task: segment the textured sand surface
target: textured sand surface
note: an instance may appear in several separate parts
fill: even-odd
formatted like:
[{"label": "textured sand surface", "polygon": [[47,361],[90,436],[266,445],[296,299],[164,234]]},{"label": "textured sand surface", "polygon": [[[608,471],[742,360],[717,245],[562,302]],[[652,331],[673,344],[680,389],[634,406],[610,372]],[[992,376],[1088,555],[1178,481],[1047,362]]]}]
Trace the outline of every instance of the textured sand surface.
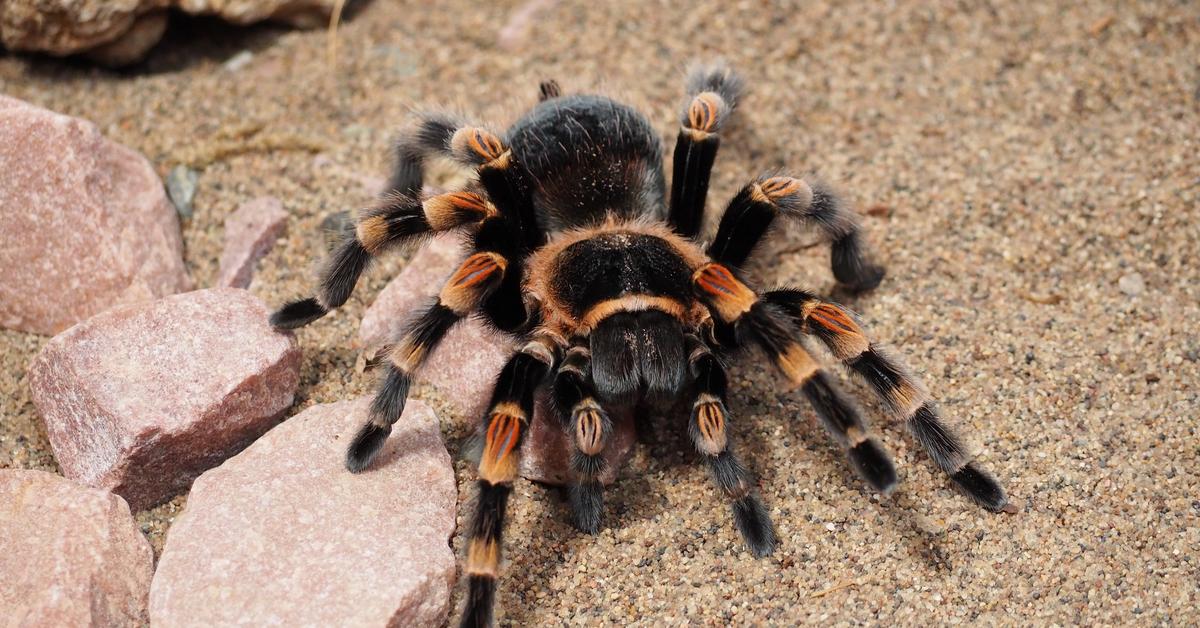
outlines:
[{"label": "textured sand surface", "polygon": [[[515,491],[506,541],[509,564],[498,595],[504,619],[516,623],[761,623],[1195,623],[1200,622],[1200,400],[1200,65],[1200,7],[1194,3],[895,3],[708,3],[688,10],[660,3],[546,2],[526,29],[508,24],[526,9],[522,2],[446,2],[433,12],[424,3],[375,1],[358,11],[341,27],[336,72],[328,71],[325,33],[222,29],[204,21],[174,28],[149,64],[121,75],[50,60],[0,59],[2,91],[52,109],[92,119],[110,136],[144,152],[163,175],[180,161],[202,168],[193,219],[184,226],[187,266],[200,287],[215,281],[225,217],[249,197],[276,195],[292,214],[287,242],[264,259],[253,290],[272,304],[308,290],[326,216],[365,203],[369,181],[385,169],[387,140],[412,107],[449,104],[497,125],[534,100],[539,79],[558,78],[568,91],[604,85],[644,108],[667,139],[674,136],[682,69],[692,57],[724,55],[744,72],[753,88],[720,150],[709,206],[719,209],[745,179],[768,170],[817,171],[868,214],[863,223],[890,275],[874,293],[845,299],[872,332],[898,349],[979,448],[981,462],[1002,478],[1020,513],[988,515],[961,497],[899,430],[875,420],[897,461],[903,486],[893,500],[867,493],[819,428],[808,405],[753,359],[734,365],[733,428],[779,528],[782,546],[772,558],[755,562],[744,550],[726,509],[679,429],[659,428],[610,491],[607,527],[595,538],[574,532],[559,492],[521,481]],[[381,265],[343,311],[297,334],[305,355],[296,409],[368,393],[375,377],[356,373],[355,332],[365,306],[404,259]],[[0,465],[55,469],[22,372],[45,338],[5,331],[0,336]],[[794,232],[761,250],[759,285],[790,281],[825,291],[833,287],[825,249]],[[184,497],[138,517],[157,547]],[[475,418],[445,415],[445,434],[456,457]],[[460,527],[473,471],[459,461]],[[255,56],[234,72],[221,65],[244,48]]]}]

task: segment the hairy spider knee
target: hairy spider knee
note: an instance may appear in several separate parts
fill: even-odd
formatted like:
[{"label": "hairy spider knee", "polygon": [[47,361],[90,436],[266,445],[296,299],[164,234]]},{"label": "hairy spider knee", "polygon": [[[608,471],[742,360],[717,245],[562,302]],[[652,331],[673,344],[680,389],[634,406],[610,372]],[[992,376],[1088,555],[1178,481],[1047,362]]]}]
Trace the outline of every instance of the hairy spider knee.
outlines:
[{"label": "hairy spider knee", "polygon": [[694,96],[689,105],[686,112],[686,118],[683,122],[684,126],[691,132],[694,139],[704,139],[707,135],[718,132],[728,114],[730,109],[721,96],[715,92],[707,91]]},{"label": "hairy spider knee", "polygon": [[588,398],[577,404],[573,411],[574,434],[576,446],[580,452],[588,456],[595,456],[602,451],[607,434],[611,431],[611,423],[607,415],[599,405],[592,399]]},{"label": "hairy spider knee", "polygon": [[491,166],[503,169],[507,167],[511,160],[511,152],[495,134],[477,127],[465,127],[456,131],[452,137],[450,143],[451,150],[456,158],[466,163],[478,166]]},{"label": "hairy spider knee", "polygon": [[766,203],[776,207],[780,211],[791,213],[798,213],[806,211],[812,204],[813,192],[810,186],[803,180],[791,177],[779,176],[763,179],[751,185],[751,198],[756,201]]},{"label": "hairy spider knee", "polygon": [[693,404],[692,418],[689,429],[694,445],[701,453],[711,456],[716,456],[727,449],[728,441],[726,429],[726,411],[725,406],[720,399],[710,394],[701,394]]}]

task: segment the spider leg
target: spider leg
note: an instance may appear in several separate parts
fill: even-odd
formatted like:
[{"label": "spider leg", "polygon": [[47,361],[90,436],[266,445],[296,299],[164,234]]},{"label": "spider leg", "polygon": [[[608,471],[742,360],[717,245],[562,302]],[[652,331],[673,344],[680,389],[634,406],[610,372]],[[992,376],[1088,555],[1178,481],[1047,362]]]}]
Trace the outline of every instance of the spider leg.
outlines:
[{"label": "spider leg", "polygon": [[768,513],[754,490],[755,483],[753,475],[732,452],[726,426],[729,414],[726,405],[727,379],[724,367],[707,345],[692,333],[687,339],[690,347],[689,366],[695,381],[695,398],[689,423],[689,433],[697,450],[707,463],[715,483],[730,500],[736,526],[754,555],[759,558],[771,554],[777,542],[776,534]]},{"label": "spider leg", "polygon": [[698,295],[721,321],[734,326],[736,336],[757,344],[788,379],[804,393],[826,429],[843,448],[856,472],[875,489],[886,494],[892,490],[896,482],[896,473],[889,456],[880,443],[874,438],[856,405],[836,387],[835,382],[791,333],[791,323],[786,314],[761,299],[727,268],[719,263],[709,263],[696,271],[693,281]]},{"label": "spider leg", "polygon": [[976,465],[960,437],[941,418],[929,394],[904,365],[871,341],[851,313],[837,305],[824,301],[805,291],[788,289],[768,292],[763,297],[763,301],[786,313],[798,329],[821,340],[839,360],[873,389],[894,417],[905,422],[910,432],[938,466],[972,499],[989,510],[1001,511],[1008,503],[1004,490],[990,474]]},{"label": "spider leg", "polygon": [[885,271],[868,260],[856,214],[849,210],[827,186],[820,184],[811,185],[803,180],[790,177],[777,176],[757,179],[743,187],[729,203],[721,219],[716,236],[707,251],[712,260],[728,266],[739,268],[743,266],[779,214],[816,226],[831,242],[831,264],[835,278],[851,290],[859,291],[874,288],[882,280]]},{"label": "spider leg", "polygon": [[488,626],[492,624],[495,591],[501,556],[501,544],[506,506],[517,473],[520,448],[533,416],[534,392],[554,364],[557,345],[548,337],[536,337],[509,360],[497,378],[489,408],[483,422],[485,441],[478,467],[476,513],[469,528],[464,573],[467,577],[468,592],[461,625],[465,627]]},{"label": "spider leg", "polygon": [[591,352],[586,338],[575,337],[555,375],[553,386],[554,404],[573,447],[570,463],[573,476],[569,491],[572,521],[577,528],[586,533],[595,534],[599,531],[603,516],[603,485],[598,478],[606,464],[602,454],[604,447],[614,428],[611,418],[599,402],[591,377]]},{"label": "spider leg", "polygon": [[[323,269],[316,296],[288,302],[271,316],[271,325],[281,329],[294,329],[315,321],[346,302],[372,258],[398,245],[437,233],[480,224],[497,217],[507,224],[495,228],[512,230],[521,249],[508,257],[517,262],[528,251],[545,242],[545,234],[538,226],[529,194],[514,172],[510,151],[496,135],[477,127],[463,126],[449,117],[429,116],[396,143],[396,161],[387,191],[375,205],[360,211],[354,233],[345,237]],[[419,197],[424,159],[431,154],[441,154],[475,168],[486,196],[465,191],[437,195],[423,200]],[[506,293],[519,292],[520,271],[508,274]],[[513,311],[509,297],[504,304],[487,308],[489,316]]]},{"label": "spider leg", "polygon": [[402,415],[413,376],[453,326],[477,308],[502,285],[509,262],[504,254],[492,247],[482,250],[478,250],[465,259],[444,285],[436,301],[425,309],[407,328],[403,336],[390,350],[386,373],[373,402],[369,419],[353,440],[347,452],[346,465],[353,472],[359,472],[368,466],[391,431],[391,427]]},{"label": "spider leg", "polygon": [[743,80],[729,68],[722,66],[696,68],[689,75],[687,83],[687,102],[681,114],[681,126],[674,151],[672,185],[668,221],[682,236],[694,237],[703,225],[705,203],[711,172],[720,142],[719,131],[736,106],[743,90]]}]

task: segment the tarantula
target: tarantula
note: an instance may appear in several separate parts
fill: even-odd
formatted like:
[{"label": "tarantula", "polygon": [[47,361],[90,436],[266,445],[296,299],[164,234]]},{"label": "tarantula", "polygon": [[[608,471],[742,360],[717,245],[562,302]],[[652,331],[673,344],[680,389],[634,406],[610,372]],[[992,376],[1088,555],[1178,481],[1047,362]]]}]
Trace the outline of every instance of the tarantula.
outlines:
[{"label": "tarantula", "polygon": [[[786,176],[761,177],[745,185],[729,203],[709,244],[701,240],[706,195],[722,129],[743,93],[741,78],[721,65],[691,72],[674,152],[670,196],[667,200],[661,141],[641,112],[601,95],[562,95],[556,82],[542,83],[540,102],[500,136],[446,115],[428,115],[398,141],[389,192],[358,216],[355,233],[347,235],[326,266],[316,296],[288,303],[271,316],[274,327],[290,329],[310,323],[345,303],[370,259],[390,248],[440,232],[465,230],[474,249],[445,283],[438,298],[416,317],[393,347],[368,420],[349,445],[345,466],[357,473],[369,465],[401,415],[413,377],[439,341],[461,319],[474,313],[498,330],[525,341],[499,373],[482,426],[483,448],[478,465],[478,497],[464,562],[468,586],[463,626],[491,623],[505,510],[538,388],[546,384],[572,448],[569,498],[574,525],[595,534],[602,521],[601,451],[614,428],[609,414],[621,407],[642,416],[681,404],[691,406],[687,432],[730,504],[736,526],[755,557],[771,554],[777,542],[773,524],[757,495],[754,477],[731,451],[724,358],[741,347],[757,346],[807,400],[857,472],[873,489],[888,493],[897,482],[893,464],[857,408],[804,346],[813,337],[869,385],[951,480],[980,505],[995,512],[1008,504],[1002,486],[974,462],[959,438],[941,419],[927,392],[906,369],[868,338],[855,316],[840,306],[797,288],[756,292],[744,277],[743,267],[778,217],[811,224],[831,242],[832,274],[850,291],[873,289],[885,274],[867,255],[856,219],[825,186]],[[476,170],[478,180],[466,190],[421,197],[424,160],[440,154]]]}]

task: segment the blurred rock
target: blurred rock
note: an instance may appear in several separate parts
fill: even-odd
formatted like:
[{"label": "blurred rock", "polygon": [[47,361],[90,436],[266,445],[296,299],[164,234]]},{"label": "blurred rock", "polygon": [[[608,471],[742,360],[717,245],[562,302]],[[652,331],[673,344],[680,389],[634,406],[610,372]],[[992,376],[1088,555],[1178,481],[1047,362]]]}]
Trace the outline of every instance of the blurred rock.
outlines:
[{"label": "blurred rock", "polygon": [[277,426],[240,454],[201,476],[194,485],[183,513],[171,529],[152,586],[150,612],[153,625],[362,626],[439,626],[445,621],[455,570],[454,556],[447,542],[455,527],[456,487],[449,456],[443,444],[436,415],[422,401],[411,401],[373,467],[362,474],[351,474],[343,466],[345,448],[367,415],[369,399],[313,406]]},{"label": "blurred rock", "polygon": [[503,49],[512,51],[521,48],[528,40],[528,35],[534,24],[539,18],[539,14],[551,9],[557,4],[559,0],[526,0],[510,13],[505,25],[500,29],[497,39]]},{"label": "blurred rock", "polygon": [[[458,324],[431,355],[417,376],[417,380],[434,388],[449,405],[456,416],[474,424],[480,423],[487,408],[496,377],[516,347],[515,343],[503,335],[492,331],[473,317]],[[420,308],[434,300],[445,280],[466,255],[456,236],[444,235],[431,240],[411,258],[401,273],[384,288],[364,315],[358,335],[368,355],[374,357],[379,348],[401,337],[406,322],[419,313]],[[569,447],[559,421],[546,403],[539,403],[530,433],[530,440],[522,449],[521,474],[528,479],[554,484],[564,484],[568,476]],[[629,457],[636,439],[632,418],[613,418],[619,427],[603,453],[610,464],[601,479],[610,484],[620,467]]]},{"label": "blurred rock", "polygon": [[0,326],[50,335],[118,304],[147,300],[189,289],[191,284],[184,267],[178,217],[164,193],[162,183],[144,156],[103,137],[92,123],[52,112],[16,99],[0,96],[0,189],[0,233],[5,234],[0,253]]},{"label": "blurred rock", "polygon": [[249,50],[242,50],[224,62],[221,67],[230,72],[236,72],[240,70],[250,63],[254,59],[254,54]]},{"label": "blurred rock", "polygon": [[212,289],[177,295],[153,302],[116,308],[80,324],[53,338],[33,360],[28,375],[32,398],[45,423],[47,435],[63,475],[94,487],[108,489],[124,497],[136,511],[150,507],[187,488],[196,476],[231,456],[273,426],[291,404],[299,379],[300,354],[293,337],[271,330],[266,306],[244,290]]},{"label": "blurred rock", "polygon": [[88,58],[102,65],[115,68],[130,65],[142,59],[161,39],[168,25],[168,13],[164,11],[154,11],[139,16],[129,30],[113,41],[87,51]]},{"label": "blurred rock", "polygon": [[231,23],[245,25],[267,20],[282,22],[300,28],[315,28],[327,25],[331,14],[338,0],[257,0],[251,3],[244,0],[170,0],[171,5],[190,14],[214,14]]},{"label": "blurred rock", "polygon": [[133,27],[139,15],[166,3],[161,0],[5,0],[0,6],[0,41],[8,50],[41,52],[57,56],[63,56],[89,50],[114,41]]},{"label": "blurred rock", "polygon": [[166,180],[166,187],[168,195],[176,210],[182,218],[187,219],[191,218],[193,214],[193,202],[198,182],[199,174],[195,171],[183,165],[177,165],[171,169]]},{"label": "blurred rock", "polygon": [[246,288],[250,285],[255,268],[259,260],[266,255],[286,230],[288,214],[279,200],[273,197],[261,197],[245,203],[225,220],[225,244],[220,260],[217,287]]},{"label": "blurred rock", "polygon": [[1121,291],[1128,296],[1137,296],[1141,294],[1145,291],[1145,282],[1143,277],[1138,273],[1131,273],[1122,276],[1118,281],[1118,286]]},{"label": "blurred rock", "polygon": [[79,626],[134,627],[146,624],[148,597],[153,569],[152,548],[138,528],[125,501],[109,492],[82,486],[53,474],[37,470],[0,470],[0,589],[0,618],[6,626],[39,627]]},{"label": "blurred rock", "polygon": [[175,8],[191,14],[215,15],[234,24],[245,25],[266,20],[282,22],[301,28],[314,28],[328,24],[336,0],[260,0],[252,3],[242,0],[6,0],[0,4],[0,43],[9,50],[37,52],[60,56],[96,51],[97,62],[123,66],[136,61],[160,39],[165,29],[166,8]]}]

